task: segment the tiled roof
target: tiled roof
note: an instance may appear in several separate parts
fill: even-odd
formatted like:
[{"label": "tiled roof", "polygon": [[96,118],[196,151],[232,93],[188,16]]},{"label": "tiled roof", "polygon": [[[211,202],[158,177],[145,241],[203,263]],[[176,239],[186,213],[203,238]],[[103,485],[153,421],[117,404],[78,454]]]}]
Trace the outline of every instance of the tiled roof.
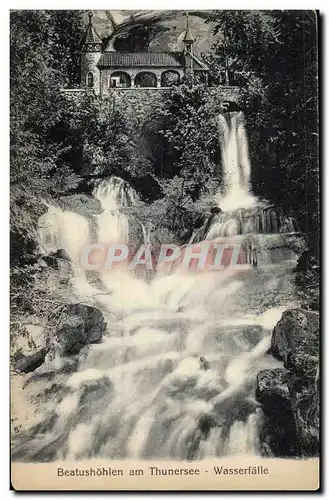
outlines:
[{"label": "tiled roof", "polygon": [[178,67],[183,67],[183,52],[144,52],[142,53],[106,52],[100,57],[98,64],[99,67],[124,67],[128,68],[137,67],[171,67],[169,68]]},{"label": "tiled roof", "polygon": [[[151,68],[162,67],[175,68],[173,67],[182,68],[184,64],[183,52],[146,52],[140,53],[110,52],[106,52],[99,58],[98,67],[103,68],[109,67],[118,68],[125,68],[142,67]],[[194,70],[202,70],[207,71],[208,67],[194,55],[192,54]]]},{"label": "tiled roof", "polygon": [[81,43],[83,44],[86,43],[102,43],[102,41],[90,23],[87,27],[85,34],[83,35]]}]

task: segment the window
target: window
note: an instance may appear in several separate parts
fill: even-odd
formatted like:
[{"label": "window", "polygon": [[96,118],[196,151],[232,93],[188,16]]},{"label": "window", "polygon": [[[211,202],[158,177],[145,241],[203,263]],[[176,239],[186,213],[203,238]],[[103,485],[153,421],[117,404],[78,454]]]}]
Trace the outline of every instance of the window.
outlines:
[{"label": "window", "polygon": [[94,78],[92,73],[90,71],[87,75],[87,87],[89,88],[93,88],[94,86]]}]

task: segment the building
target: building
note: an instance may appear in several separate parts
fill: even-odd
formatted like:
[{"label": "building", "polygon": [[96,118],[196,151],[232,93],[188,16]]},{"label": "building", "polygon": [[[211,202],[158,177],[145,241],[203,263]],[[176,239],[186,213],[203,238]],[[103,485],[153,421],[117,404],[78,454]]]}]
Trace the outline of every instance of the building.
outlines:
[{"label": "building", "polygon": [[113,43],[104,48],[103,42],[97,34],[92,24],[92,13],[89,13],[89,21],[81,43],[81,89],[93,89],[96,94],[105,95],[110,89],[117,88],[123,89],[130,88],[166,88],[184,81],[198,81],[206,84],[208,79],[208,68],[193,52],[194,40],[189,27],[188,16],[186,30],[184,38],[184,50],[180,52],[118,52],[113,49]]}]

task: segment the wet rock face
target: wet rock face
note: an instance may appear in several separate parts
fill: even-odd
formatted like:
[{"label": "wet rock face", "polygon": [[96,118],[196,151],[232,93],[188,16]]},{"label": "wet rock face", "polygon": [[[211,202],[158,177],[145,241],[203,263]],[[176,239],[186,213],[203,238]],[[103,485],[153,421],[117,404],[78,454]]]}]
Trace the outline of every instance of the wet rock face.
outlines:
[{"label": "wet rock face", "polygon": [[[82,425],[88,425],[94,414],[104,415],[107,411],[114,391],[112,382],[107,375],[102,375],[102,372],[96,372],[87,374],[87,378],[79,380],[79,374],[73,374],[69,380],[63,380],[58,384],[47,385],[47,389],[51,389],[55,404],[53,410],[39,423],[31,428],[24,434],[16,436],[12,448],[12,459],[24,462],[34,461],[39,462],[50,462],[58,459],[59,449],[65,458],[70,451],[70,436]],[[108,423],[100,420],[90,436],[90,443],[93,447],[92,452],[98,454],[108,433]],[[76,439],[75,444],[77,448],[75,455],[77,459],[89,458],[87,450]],[[77,404],[75,408],[70,397],[77,395]],[[63,405],[70,410],[63,419]],[[40,398],[45,396],[44,392],[36,395]],[[69,399],[68,405],[64,403]]]},{"label": "wet rock face", "polygon": [[263,447],[264,454],[267,454],[265,449],[269,449],[275,456],[285,457],[283,456],[296,456],[296,428],[291,407],[290,395],[287,383],[290,377],[290,373],[284,368],[271,369],[265,370],[258,373],[256,384],[256,399],[261,403],[264,415],[264,425],[260,436]]},{"label": "wet rock face", "polygon": [[271,345],[271,353],[277,358],[283,361],[284,368],[265,370],[258,374],[256,384],[256,398],[262,405],[265,418],[262,438],[275,456],[316,456],[319,451],[319,391],[318,374],[319,352],[319,315],[313,312],[300,309],[293,309],[285,312],[273,331]]},{"label": "wet rock face", "polygon": [[33,371],[43,364],[45,360],[46,354],[46,348],[42,348],[30,355],[19,355],[14,361],[14,365],[15,369],[19,372],[28,373]]},{"label": "wet rock face", "polygon": [[320,447],[319,437],[320,417],[320,389],[317,381],[305,381],[303,384],[300,379],[292,377],[288,382],[288,386],[291,397],[291,407],[296,426],[297,440],[297,453],[301,456],[318,456]]},{"label": "wet rock face", "polygon": [[319,315],[312,311],[308,311],[300,309],[295,309],[284,312],[281,319],[275,327],[273,331],[271,343],[271,351],[273,355],[284,361],[285,367],[303,375],[313,370],[316,366],[318,362],[319,352]]},{"label": "wet rock face", "polygon": [[63,306],[48,317],[48,323],[46,328],[47,332],[47,340],[48,348],[52,349],[54,345],[57,345],[62,356],[66,356],[78,354],[85,345],[92,343],[97,343],[101,341],[106,328],[106,324],[100,310],[94,307],[81,304],[67,304]]},{"label": "wet rock face", "polygon": [[273,411],[275,412],[280,406],[280,410],[284,409],[291,412],[290,396],[287,384],[290,376],[289,371],[283,368],[264,370],[258,373],[256,385],[256,399],[262,404],[264,412],[268,414]]},{"label": "wet rock face", "polygon": [[[72,261],[71,260],[67,253],[66,253],[64,249],[59,249],[55,252],[51,252],[50,254],[42,256],[43,261],[49,266],[54,268],[58,270],[64,262],[68,263]],[[66,267],[69,268],[69,266]]]}]

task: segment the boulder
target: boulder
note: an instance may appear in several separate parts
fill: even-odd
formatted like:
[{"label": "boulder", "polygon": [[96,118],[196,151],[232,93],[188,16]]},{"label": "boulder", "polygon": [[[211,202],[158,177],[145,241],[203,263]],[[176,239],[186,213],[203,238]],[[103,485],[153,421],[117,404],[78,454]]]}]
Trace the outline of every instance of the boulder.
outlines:
[{"label": "boulder", "polygon": [[316,456],[319,454],[320,444],[319,434],[320,422],[320,405],[319,398],[320,393],[318,383],[313,381],[301,380],[292,376],[288,383],[292,412],[296,428],[297,438],[297,452],[299,456],[308,457]]},{"label": "boulder", "polygon": [[94,307],[77,303],[75,304],[66,304],[62,306],[54,312],[49,314],[46,329],[47,346],[52,350],[57,349],[63,357],[78,354],[85,345],[92,343],[99,343],[102,339],[103,334],[106,329],[106,324],[103,316],[100,310]]},{"label": "boulder", "polygon": [[213,206],[212,208],[211,206],[210,213],[213,214],[219,214],[223,212],[222,209],[217,206]]},{"label": "boulder", "polygon": [[47,352],[46,348],[41,348],[36,352],[30,355],[20,355],[14,362],[15,369],[20,372],[27,373],[32,372],[44,363]]},{"label": "boulder", "polygon": [[289,371],[284,368],[271,369],[265,370],[258,373],[256,383],[256,399],[261,403],[264,414],[263,425],[260,434],[261,447],[264,451],[268,449],[276,456],[280,457],[291,456],[296,456],[296,428],[291,406],[290,393],[287,385],[290,377]]},{"label": "boulder", "polygon": [[64,249],[59,249],[55,252],[51,252],[50,254],[42,256],[43,261],[49,266],[54,268],[55,269],[59,269],[61,264],[64,262],[71,262],[71,260],[67,253],[66,253]]},{"label": "boulder", "polygon": [[264,370],[258,373],[256,381],[256,398],[262,405],[264,412],[268,413],[285,410],[291,412],[290,396],[287,383],[288,383],[290,376],[289,371],[284,368],[272,369]]},{"label": "boulder", "polygon": [[275,456],[316,456],[319,452],[319,385],[318,381],[319,367],[319,315],[312,311],[300,309],[294,309],[284,312],[280,320],[273,330],[270,351],[277,358],[283,360],[284,367],[282,368],[261,371],[257,376],[256,387],[256,398],[261,404],[265,415],[262,433],[262,439],[269,447]]},{"label": "boulder", "polygon": [[276,357],[283,360],[285,367],[307,376],[310,372],[316,368],[319,357],[319,316],[316,312],[300,309],[293,309],[284,312],[280,320],[275,327],[272,334],[271,345],[271,353]]}]

